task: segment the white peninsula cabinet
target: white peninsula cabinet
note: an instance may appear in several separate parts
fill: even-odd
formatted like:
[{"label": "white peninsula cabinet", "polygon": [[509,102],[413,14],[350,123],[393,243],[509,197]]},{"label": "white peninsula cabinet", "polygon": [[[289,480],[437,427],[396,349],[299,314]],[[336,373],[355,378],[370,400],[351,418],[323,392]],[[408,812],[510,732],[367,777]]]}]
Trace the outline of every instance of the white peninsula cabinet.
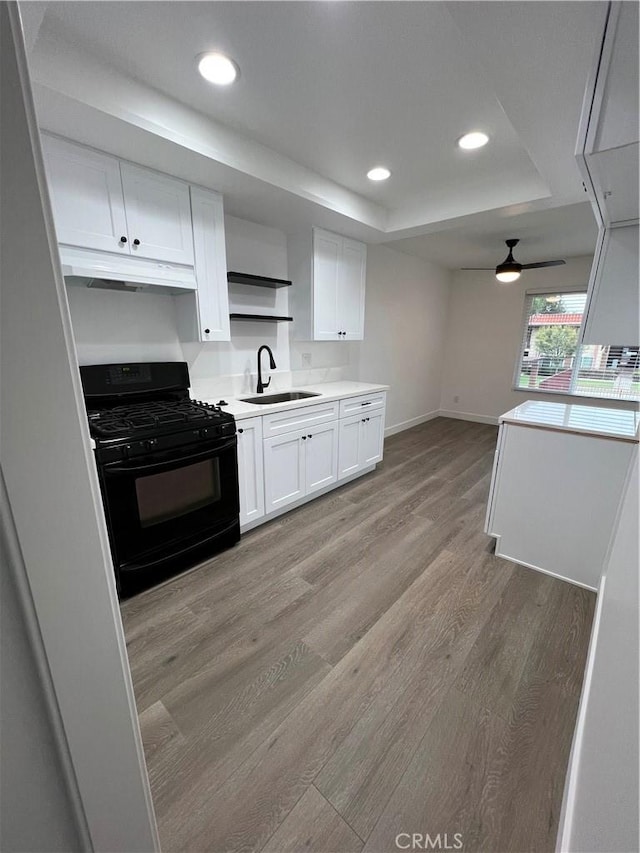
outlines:
[{"label": "white peninsula cabinet", "polygon": [[639,418],[637,412],[586,406],[530,401],[501,416],[485,529],[496,540],[496,555],[592,589],[597,589],[606,559],[621,498],[637,445]]},{"label": "white peninsula cabinet", "polygon": [[288,243],[289,271],[293,282],[293,300],[296,338],[302,340],[340,341],[362,340],[364,336],[365,283],[366,277],[366,244],[319,228],[313,228],[311,234],[289,238]]}]

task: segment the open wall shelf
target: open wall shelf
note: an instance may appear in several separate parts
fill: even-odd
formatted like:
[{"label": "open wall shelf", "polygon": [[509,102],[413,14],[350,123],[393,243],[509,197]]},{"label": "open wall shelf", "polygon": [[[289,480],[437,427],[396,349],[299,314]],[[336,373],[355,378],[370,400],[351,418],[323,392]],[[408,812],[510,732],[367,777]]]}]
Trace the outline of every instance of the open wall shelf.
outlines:
[{"label": "open wall shelf", "polygon": [[288,287],[292,285],[291,280],[286,280],[231,271],[230,270],[227,274],[227,279],[229,283],[233,283],[258,286],[274,289],[284,287]]},{"label": "open wall shelf", "polygon": [[234,313],[229,314],[231,320],[248,320],[266,322],[281,321],[292,322],[293,318],[289,316],[270,315],[258,314]]}]

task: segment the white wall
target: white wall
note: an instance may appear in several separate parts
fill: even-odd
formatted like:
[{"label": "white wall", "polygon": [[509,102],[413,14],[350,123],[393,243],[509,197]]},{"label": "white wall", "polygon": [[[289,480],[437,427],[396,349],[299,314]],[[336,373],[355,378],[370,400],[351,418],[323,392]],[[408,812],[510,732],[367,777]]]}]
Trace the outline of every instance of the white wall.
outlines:
[{"label": "white wall", "polygon": [[9,519],[3,514],[0,536],[0,621],[2,652],[2,665],[0,669],[0,751],[2,755],[2,772],[0,776],[0,849],[14,853],[22,851],[76,851],[81,849],[75,817],[64,780],[61,762],[38,669],[13,575],[17,568],[13,565],[7,540]]},{"label": "white wall", "polygon": [[363,381],[382,382],[390,385],[386,419],[387,430],[393,432],[394,428],[410,426],[437,412],[440,406],[440,387],[449,290],[450,273],[436,265],[384,246],[368,245],[365,320],[365,339],[358,347],[358,378]]},{"label": "white wall", "polygon": [[[492,272],[460,271],[454,273],[451,289],[446,338],[441,400],[441,409],[448,414],[493,421],[500,415],[530,398],[564,402],[576,402],[576,398],[563,395],[530,394],[512,390],[515,367],[522,338],[525,291],[587,287],[592,257],[568,259],[566,266],[528,271],[515,284],[500,284]],[[580,397],[579,402],[585,405],[600,405],[629,408],[633,405],[611,401],[599,401]]]},{"label": "white wall", "polygon": [[638,523],[639,514],[637,453],[632,474],[624,499],[610,557],[600,590],[586,675],[566,787],[563,824],[558,842],[560,851],[593,851],[629,853],[640,849],[638,822],[640,792],[638,766],[639,752],[638,722],[639,718],[639,652],[638,568],[639,562]]},{"label": "white wall", "polygon": [[74,286],[67,286],[67,294],[79,364],[117,363],[129,361],[156,360],[179,361],[184,359],[177,335],[174,302],[171,296],[142,293],[105,290]]}]

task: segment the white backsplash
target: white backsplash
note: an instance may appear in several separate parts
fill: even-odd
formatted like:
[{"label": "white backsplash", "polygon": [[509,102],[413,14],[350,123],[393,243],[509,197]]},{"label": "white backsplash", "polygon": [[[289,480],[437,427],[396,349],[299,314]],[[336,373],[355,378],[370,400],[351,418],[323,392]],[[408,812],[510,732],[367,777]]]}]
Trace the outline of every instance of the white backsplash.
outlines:
[{"label": "white backsplash", "polygon": [[[191,383],[191,394],[195,399],[216,401],[219,399],[255,395],[257,387],[257,373],[248,371],[244,374],[226,375],[192,378]],[[307,385],[338,381],[355,378],[352,371],[344,367],[326,367],[297,371],[264,371],[263,380],[272,377],[267,393],[273,393],[294,387],[301,388]],[[269,363],[266,356],[265,363]]]}]

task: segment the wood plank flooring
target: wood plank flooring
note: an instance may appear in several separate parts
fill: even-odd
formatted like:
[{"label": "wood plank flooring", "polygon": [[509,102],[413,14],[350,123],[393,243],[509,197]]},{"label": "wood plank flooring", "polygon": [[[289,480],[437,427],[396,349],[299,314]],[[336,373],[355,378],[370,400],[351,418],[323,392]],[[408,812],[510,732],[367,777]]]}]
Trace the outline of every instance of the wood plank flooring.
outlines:
[{"label": "wood plank flooring", "polygon": [[595,600],[595,594],[494,557],[491,540],[482,533],[496,434],[494,427],[439,418],[386,440],[384,462],[372,473],[245,535],[237,546],[193,570],[123,604],[122,614],[163,851],[352,853],[396,850],[400,832],[461,839],[464,852],[553,851]]}]

